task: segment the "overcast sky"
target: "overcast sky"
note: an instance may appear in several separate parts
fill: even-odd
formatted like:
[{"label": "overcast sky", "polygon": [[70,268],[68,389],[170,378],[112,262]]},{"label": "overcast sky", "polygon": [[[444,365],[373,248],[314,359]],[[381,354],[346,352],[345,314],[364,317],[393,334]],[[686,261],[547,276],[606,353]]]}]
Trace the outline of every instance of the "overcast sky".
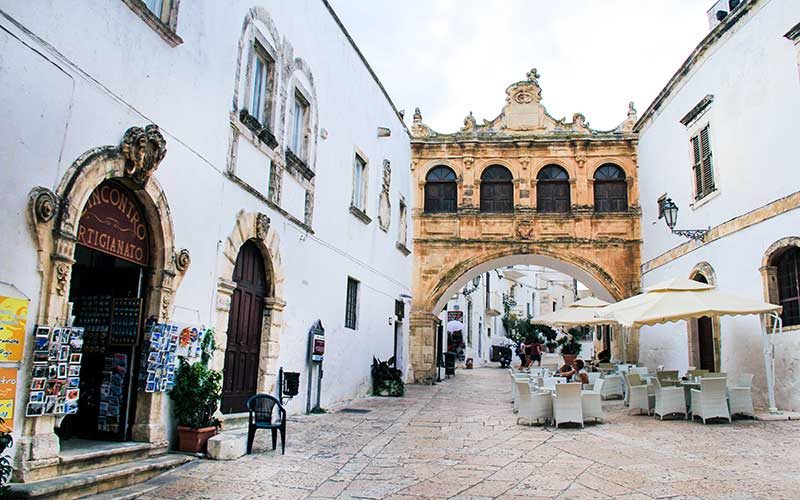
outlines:
[{"label": "overcast sky", "polygon": [[415,106],[419,106],[428,125],[439,132],[452,132],[461,127],[470,109],[479,121],[496,118],[504,104],[505,90],[509,84],[523,79],[532,66],[539,70],[544,105],[556,119],[582,112],[593,129],[612,129],[625,119],[628,101],[633,100],[641,114],[708,31],[706,12],[713,2],[709,0],[331,0],[331,4],[379,77],[398,108],[405,109],[408,123]]}]

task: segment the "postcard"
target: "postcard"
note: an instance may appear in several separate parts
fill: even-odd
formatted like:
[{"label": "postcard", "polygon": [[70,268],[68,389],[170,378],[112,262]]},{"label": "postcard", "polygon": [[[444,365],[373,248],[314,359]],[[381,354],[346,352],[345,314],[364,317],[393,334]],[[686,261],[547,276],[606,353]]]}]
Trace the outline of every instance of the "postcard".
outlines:
[{"label": "postcard", "polygon": [[48,396],[45,398],[44,409],[44,413],[47,414],[51,414],[55,412],[55,409],[57,397],[55,396]]},{"label": "postcard", "polygon": [[34,363],[33,367],[32,376],[34,378],[46,378],[48,375],[48,365],[45,363]]},{"label": "postcard", "polygon": [[68,370],[67,367],[68,365],[65,363],[60,363],[58,364],[57,377],[59,379],[66,379]]},{"label": "postcard", "polygon": [[37,335],[34,338],[34,349],[38,351],[43,351],[47,352],[49,349],[49,337],[41,337]]},{"label": "postcard", "polygon": [[78,377],[71,377],[67,379],[67,388],[70,389],[75,389],[79,388],[80,384],[80,378]]},{"label": "postcard", "polygon": [[79,365],[72,364],[68,366],[68,377],[78,377],[80,376],[80,372],[81,366]]},{"label": "postcard", "polygon": [[65,405],[65,412],[63,413],[70,414],[76,414],[78,411],[78,405],[77,401],[67,401]]},{"label": "postcard", "polygon": [[26,407],[26,417],[36,417],[44,415],[44,407],[43,403],[28,403]]},{"label": "postcard", "polygon": [[53,379],[57,378],[57,365],[53,364],[49,364],[51,365],[48,365],[48,369],[47,378],[52,379]]},{"label": "postcard", "polygon": [[33,362],[36,363],[45,363],[50,360],[49,357],[49,352],[46,350],[37,351],[39,350],[33,352]]},{"label": "postcard", "polygon": [[30,393],[30,397],[29,401],[32,403],[42,403],[44,400],[44,391],[33,391]]},{"label": "postcard", "polygon": [[41,337],[48,338],[49,340],[51,329],[47,326],[37,325],[35,332],[35,337]]},{"label": "postcard", "polygon": [[40,390],[44,390],[46,385],[46,379],[44,378],[33,378],[31,382],[30,389],[34,391]]},{"label": "postcard", "polygon": [[59,354],[58,361],[61,361],[65,362],[68,360],[69,356],[69,345],[62,345],[60,348]]},{"label": "postcard", "polygon": [[79,389],[69,389],[66,394],[66,400],[69,401],[75,401],[79,399],[79,395],[80,391]]},{"label": "postcard", "polygon": [[80,364],[82,360],[82,353],[72,353],[71,355],[70,353],[69,363],[72,364]]},{"label": "postcard", "polygon": [[62,328],[60,338],[60,343],[64,344],[68,344],[69,342],[70,337],[71,333],[71,329],[69,328]]}]

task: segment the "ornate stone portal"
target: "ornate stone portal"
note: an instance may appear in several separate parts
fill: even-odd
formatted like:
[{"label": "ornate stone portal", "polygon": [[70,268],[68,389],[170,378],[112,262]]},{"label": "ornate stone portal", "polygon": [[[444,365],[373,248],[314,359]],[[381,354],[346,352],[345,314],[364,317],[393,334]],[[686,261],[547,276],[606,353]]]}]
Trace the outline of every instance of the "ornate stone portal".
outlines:
[{"label": "ornate stone portal", "polygon": [[[522,80],[506,88],[506,105],[497,117],[479,124],[471,112],[459,131],[451,134],[438,133],[425,125],[420,109],[414,111],[412,127],[412,171],[418,188],[413,215],[415,274],[411,321],[411,378],[418,382],[430,380],[435,370],[434,336],[439,313],[447,300],[469,280],[489,267],[519,263],[541,263],[573,275],[606,299],[616,300],[638,292],[640,280],[640,210],[638,196],[636,154],[637,137],[632,131],[637,113],[631,103],[626,120],[612,131],[593,130],[582,113],[575,113],[570,122],[552,117],[542,104],[538,72],[534,69]],[[511,173],[513,189],[513,210],[502,212],[481,211],[481,176],[485,169],[499,164]],[[446,166],[456,174],[457,210],[450,212],[426,213],[424,209],[426,178],[429,171],[438,166]],[[627,203],[625,209],[613,212],[596,210],[594,172],[601,166],[611,163],[624,172]],[[543,168],[553,164],[568,173],[568,210],[553,214],[538,205],[537,197],[542,187],[538,175]],[[628,360],[636,359],[638,336],[635,332],[628,346]],[[621,344],[611,347],[622,358]]]},{"label": "ornate stone portal", "polygon": [[383,165],[382,190],[379,199],[379,211],[378,216],[379,226],[383,231],[388,231],[391,221],[391,207],[389,194],[391,179],[391,166],[389,160],[384,160]]}]

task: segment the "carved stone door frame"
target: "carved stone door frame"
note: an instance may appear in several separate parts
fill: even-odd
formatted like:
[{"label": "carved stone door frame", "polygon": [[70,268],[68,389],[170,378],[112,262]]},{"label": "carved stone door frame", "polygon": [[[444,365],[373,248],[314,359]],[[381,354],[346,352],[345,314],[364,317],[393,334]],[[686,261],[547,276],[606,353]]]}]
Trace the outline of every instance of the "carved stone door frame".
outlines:
[{"label": "carved stone door frame", "polygon": [[[34,187],[29,196],[28,220],[38,249],[38,268],[42,281],[36,320],[39,324],[64,323],[67,315],[70,281],[81,213],[92,192],[105,181],[113,179],[128,188],[141,204],[151,237],[151,265],[146,271],[148,294],[144,307],[145,315],[167,320],[174,295],[190,263],[188,250],[175,251],[173,226],[166,195],[158,182],[152,175],[166,154],[166,143],[156,125],[132,127],[126,131],[119,146],[103,146],[90,149],[74,161],[61,180],[55,192],[43,187]],[[15,448],[15,475],[18,480],[29,481],[57,475],[61,442],[55,432],[56,416],[43,416],[36,418],[25,418],[21,437]],[[167,446],[166,427],[161,417],[163,394],[138,392],[135,421],[132,431],[134,440],[152,443],[156,446]],[[26,398],[23,393],[17,397]]]}]

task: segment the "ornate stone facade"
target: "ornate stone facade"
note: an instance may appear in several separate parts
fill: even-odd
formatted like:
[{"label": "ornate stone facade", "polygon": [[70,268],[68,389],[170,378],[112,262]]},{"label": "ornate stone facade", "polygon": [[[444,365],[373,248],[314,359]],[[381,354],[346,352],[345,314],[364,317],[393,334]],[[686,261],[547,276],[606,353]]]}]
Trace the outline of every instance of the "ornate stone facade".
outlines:
[{"label": "ornate stone facade", "polygon": [[[542,104],[537,72],[534,68],[525,80],[507,87],[505,107],[499,116],[480,125],[469,114],[461,131],[450,134],[439,134],[423,123],[421,111],[415,110],[412,127],[412,168],[417,192],[413,218],[415,272],[411,324],[411,378],[417,381],[428,380],[434,373],[434,334],[438,314],[450,296],[487,265],[530,262],[531,258],[574,276],[606,299],[617,300],[638,292],[640,280],[640,217],[636,157],[637,136],[630,131],[637,115],[631,104],[627,119],[613,131],[592,130],[583,114],[575,113],[571,122],[551,117]],[[481,212],[481,173],[494,164],[506,167],[513,177],[513,209],[504,213]],[[569,210],[561,213],[545,213],[537,207],[537,174],[547,165],[557,165],[569,175]],[[594,176],[598,168],[609,163],[618,166],[625,174],[627,209],[614,212],[601,212],[595,209]],[[424,209],[426,178],[429,171],[438,166],[446,166],[455,172],[457,190],[456,211],[449,213],[426,213]],[[637,339],[635,333],[628,348],[628,360],[635,358]]]}]

